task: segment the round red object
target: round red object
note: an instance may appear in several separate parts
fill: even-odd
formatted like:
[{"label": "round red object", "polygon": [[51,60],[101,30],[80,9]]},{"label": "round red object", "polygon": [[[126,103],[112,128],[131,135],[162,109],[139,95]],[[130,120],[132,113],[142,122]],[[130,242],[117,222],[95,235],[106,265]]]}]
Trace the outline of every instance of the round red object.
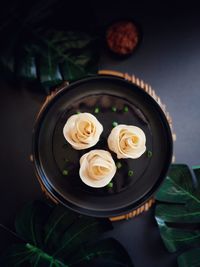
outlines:
[{"label": "round red object", "polygon": [[138,29],[134,23],[130,21],[123,21],[115,23],[108,28],[106,36],[107,44],[109,48],[111,51],[120,55],[125,55],[130,54],[134,50],[137,45],[139,40],[139,36]]}]

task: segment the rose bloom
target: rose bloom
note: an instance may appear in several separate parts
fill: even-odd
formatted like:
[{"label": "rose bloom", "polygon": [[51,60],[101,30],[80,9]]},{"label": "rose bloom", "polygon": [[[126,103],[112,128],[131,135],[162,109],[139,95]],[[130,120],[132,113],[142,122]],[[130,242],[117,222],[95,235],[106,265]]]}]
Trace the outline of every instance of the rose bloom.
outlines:
[{"label": "rose bloom", "polygon": [[101,134],[103,130],[103,126],[100,123],[96,118],[96,117],[89,113],[79,113],[81,114],[76,114],[71,116],[67,121],[63,129],[63,133],[66,140],[71,144],[74,149],[79,150],[86,149],[95,145],[99,140]]},{"label": "rose bloom", "polygon": [[108,138],[108,143],[109,149],[117,154],[117,159],[124,158],[130,158],[135,159],[140,157],[146,150],[146,138],[144,132],[139,127],[126,125],[119,125],[112,129],[112,130]]},{"label": "rose bloom", "polygon": [[93,150],[83,155],[80,160],[80,167],[79,174],[81,179],[86,185],[97,188],[103,187],[107,185],[112,179],[116,172],[116,166],[114,161],[111,155],[108,151],[102,150]]}]

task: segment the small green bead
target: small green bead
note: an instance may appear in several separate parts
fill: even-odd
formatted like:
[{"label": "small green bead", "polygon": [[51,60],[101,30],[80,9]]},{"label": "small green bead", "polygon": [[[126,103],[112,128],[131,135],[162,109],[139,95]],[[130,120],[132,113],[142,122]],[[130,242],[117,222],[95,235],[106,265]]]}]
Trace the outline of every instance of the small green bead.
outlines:
[{"label": "small green bead", "polygon": [[68,170],[63,170],[62,174],[65,176],[69,175],[68,174]]},{"label": "small green bead", "polygon": [[82,112],[78,111],[77,110],[76,114],[80,114]]},{"label": "small green bead", "polygon": [[95,108],[94,113],[97,114],[99,113],[99,108],[97,108],[99,107]]},{"label": "small green bead", "polygon": [[129,110],[127,106],[124,107],[124,112],[128,112]]},{"label": "small green bead", "polygon": [[128,176],[131,176],[129,177],[133,176],[134,172],[131,170],[128,171]]},{"label": "small green bead", "polygon": [[109,187],[107,188],[112,188],[113,187],[113,183],[111,181],[107,186]]},{"label": "small green bead", "polygon": [[115,112],[117,111],[117,108],[116,107],[112,107],[112,111]]},{"label": "small green bead", "polygon": [[116,166],[119,170],[122,166],[121,162],[117,161],[119,162],[116,162]]},{"label": "small green bead", "polygon": [[114,121],[112,124],[113,127],[115,127],[119,124],[118,123]]},{"label": "small green bead", "polygon": [[150,158],[151,158],[153,154],[152,151],[148,150],[147,153],[147,157]]}]

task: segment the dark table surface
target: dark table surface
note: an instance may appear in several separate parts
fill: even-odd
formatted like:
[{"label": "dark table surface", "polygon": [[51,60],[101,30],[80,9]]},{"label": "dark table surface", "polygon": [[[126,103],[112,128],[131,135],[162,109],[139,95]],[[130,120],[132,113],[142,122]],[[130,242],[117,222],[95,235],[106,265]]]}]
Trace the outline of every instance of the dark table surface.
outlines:
[{"label": "dark table surface", "polygon": [[[100,69],[109,69],[132,73],[150,84],[166,105],[172,117],[177,138],[174,148],[177,163],[185,163],[190,166],[199,164],[200,156],[200,77],[199,73],[200,67],[200,15],[194,10],[189,10],[185,8],[159,6],[161,10],[157,11],[156,6],[130,5],[117,4],[110,8],[103,2],[97,6],[92,6],[97,23],[106,23],[114,19],[122,17],[133,17],[140,23],[143,30],[143,40],[137,52],[127,59],[122,61],[112,59],[103,51],[100,63]],[[1,164],[0,211],[0,223],[11,228],[17,211],[28,201],[43,197],[38,183],[35,177],[32,164],[29,160],[31,149],[31,137],[34,121],[41,104],[44,100],[44,96],[35,89],[35,91],[25,87],[17,88],[9,84],[2,79],[0,83],[1,89],[0,106],[1,128],[1,145],[0,160]],[[121,241],[127,249],[137,267],[176,267],[176,255],[167,252],[161,240],[154,218],[154,208],[132,220],[114,223],[114,231],[110,234]],[[0,226],[0,250],[11,240]]]}]

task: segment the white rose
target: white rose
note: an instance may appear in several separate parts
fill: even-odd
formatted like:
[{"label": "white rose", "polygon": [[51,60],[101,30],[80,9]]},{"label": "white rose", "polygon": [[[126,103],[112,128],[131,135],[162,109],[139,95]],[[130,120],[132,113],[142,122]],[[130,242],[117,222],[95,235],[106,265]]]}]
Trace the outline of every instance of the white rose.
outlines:
[{"label": "white rose", "polygon": [[86,185],[97,188],[103,187],[107,185],[112,179],[116,172],[116,168],[115,163],[111,155],[108,151],[102,150],[93,150],[83,155],[80,159],[80,167],[79,174],[81,179]]},{"label": "white rose", "polygon": [[79,150],[86,149],[95,145],[99,140],[101,134],[103,130],[103,126],[100,123],[96,118],[96,117],[89,113],[79,113],[81,114],[72,115],[67,121],[63,129],[63,133],[66,140],[71,144],[73,148]]},{"label": "white rose", "polygon": [[140,157],[146,150],[146,138],[144,133],[139,127],[126,125],[119,125],[112,129],[112,130],[108,138],[108,143],[109,149],[117,154],[117,159],[124,158],[130,158],[135,159]]}]

